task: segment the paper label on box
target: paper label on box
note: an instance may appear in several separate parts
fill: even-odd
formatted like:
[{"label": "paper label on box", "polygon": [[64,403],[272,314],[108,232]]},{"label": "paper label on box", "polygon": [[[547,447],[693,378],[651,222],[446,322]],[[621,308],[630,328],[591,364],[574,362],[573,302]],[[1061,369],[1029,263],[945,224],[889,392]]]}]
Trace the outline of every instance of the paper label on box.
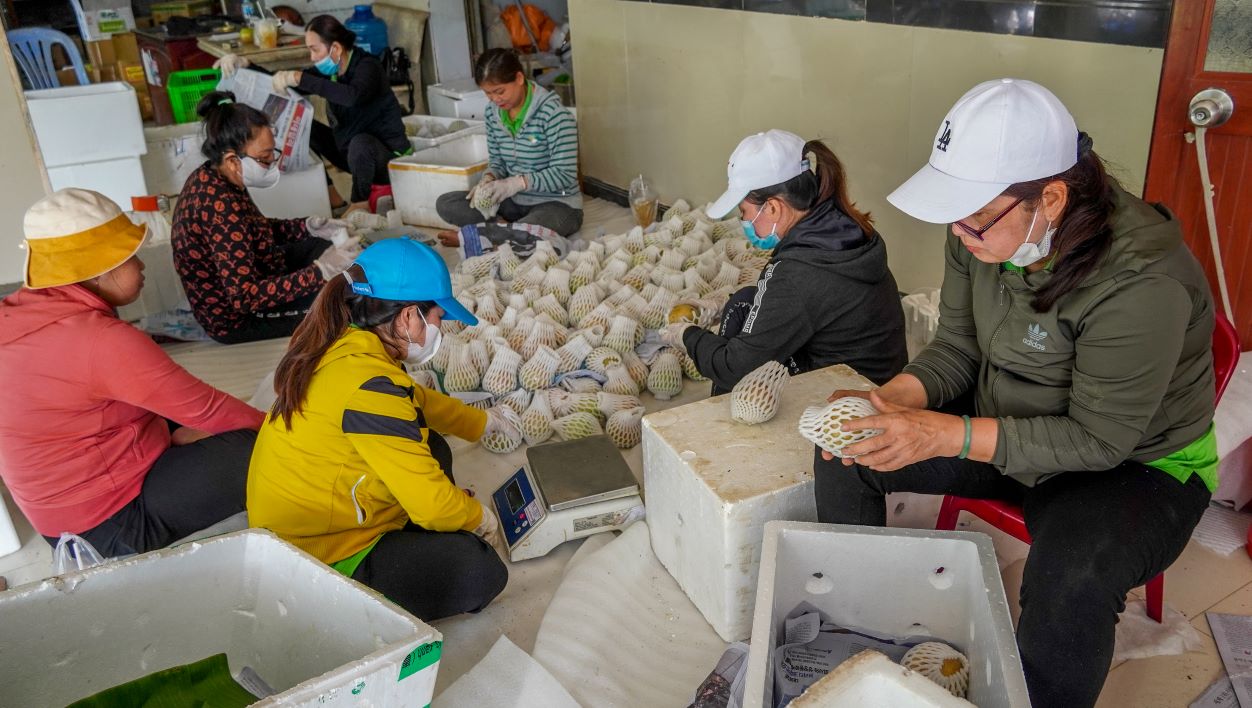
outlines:
[{"label": "paper label on box", "polygon": [[415,674],[426,672],[429,668],[433,687],[433,675],[441,656],[442,644],[441,640],[423,644],[414,649],[405,659],[400,668],[398,681],[402,681]]},{"label": "paper label on box", "polygon": [[100,31],[104,33],[120,33],[126,31],[126,20],[115,10],[103,10],[99,12],[97,19],[97,25]]}]

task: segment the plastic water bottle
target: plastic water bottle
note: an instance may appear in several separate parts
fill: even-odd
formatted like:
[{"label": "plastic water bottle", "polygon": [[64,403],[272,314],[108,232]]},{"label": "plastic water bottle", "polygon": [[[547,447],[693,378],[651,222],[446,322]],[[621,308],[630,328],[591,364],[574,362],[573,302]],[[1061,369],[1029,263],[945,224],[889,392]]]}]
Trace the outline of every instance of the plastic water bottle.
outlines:
[{"label": "plastic water bottle", "polygon": [[254,21],[260,19],[261,14],[254,0],[243,0],[241,9],[245,23],[249,24]]},{"label": "plastic water bottle", "polygon": [[376,56],[381,54],[389,45],[386,23],[374,15],[370,5],[354,5],[354,13],[344,25],[356,35],[356,45],[364,51]]}]

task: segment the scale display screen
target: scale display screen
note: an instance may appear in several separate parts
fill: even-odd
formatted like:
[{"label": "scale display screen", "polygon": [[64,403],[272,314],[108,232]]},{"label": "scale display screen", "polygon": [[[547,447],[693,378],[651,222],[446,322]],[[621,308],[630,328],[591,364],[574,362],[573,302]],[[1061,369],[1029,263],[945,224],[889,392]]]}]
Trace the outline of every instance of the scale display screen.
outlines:
[{"label": "scale display screen", "polygon": [[504,490],[510,513],[510,516],[515,516],[525,506],[526,502],[523,496],[520,483],[517,479],[513,479],[510,483],[505,486]]},{"label": "scale display screen", "polygon": [[492,497],[506,540],[510,546],[514,546],[545,518],[547,512],[532,479],[524,467],[516,471],[510,479],[493,493]]}]

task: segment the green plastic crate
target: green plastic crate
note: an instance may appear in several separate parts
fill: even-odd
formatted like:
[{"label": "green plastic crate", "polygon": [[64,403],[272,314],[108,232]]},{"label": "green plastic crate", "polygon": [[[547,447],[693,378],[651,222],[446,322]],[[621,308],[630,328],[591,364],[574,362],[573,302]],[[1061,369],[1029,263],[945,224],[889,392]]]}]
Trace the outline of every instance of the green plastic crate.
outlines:
[{"label": "green plastic crate", "polygon": [[221,72],[216,69],[203,69],[172,72],[168,76],[167,90],[175,123],[187,123],[197,121],[196,106],[203,97],[215,89],[221,78]]}]

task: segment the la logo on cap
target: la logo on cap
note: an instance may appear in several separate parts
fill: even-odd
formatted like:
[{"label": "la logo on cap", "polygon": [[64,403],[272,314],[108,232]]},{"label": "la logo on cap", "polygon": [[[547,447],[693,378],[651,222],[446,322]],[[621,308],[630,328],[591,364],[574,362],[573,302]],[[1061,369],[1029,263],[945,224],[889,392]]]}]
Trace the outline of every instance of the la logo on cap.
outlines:
[{"label": "la logo on cap", "polygon": [[946,152],[951,140],[951,120],[945,120],[943,132],[937,142],[936,147],[939,150]]}]

